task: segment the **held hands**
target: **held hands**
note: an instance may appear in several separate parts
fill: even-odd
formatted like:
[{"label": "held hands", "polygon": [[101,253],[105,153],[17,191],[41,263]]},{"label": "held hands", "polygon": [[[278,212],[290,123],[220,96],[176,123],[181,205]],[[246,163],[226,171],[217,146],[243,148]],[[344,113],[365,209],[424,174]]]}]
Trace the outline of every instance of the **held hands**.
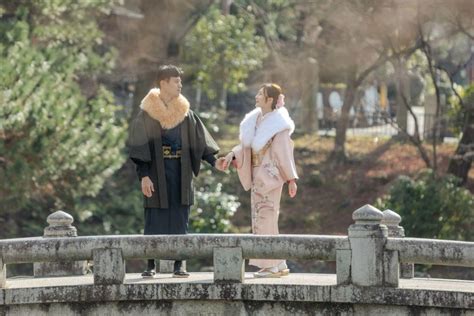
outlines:
[{"label": "held hands", "polygon": [[223,165],[225,169],[228,169],[233,160],[234,156],[234,154],[232,151],[230,152],[224,157],[225,161],[224,159],[224,163]]},{"label": "held hands", "polygon": [[216,164],[216,168],[221,171],[224,171],[228,169],[234,157],[234,153],[233,152],[229,152],[225,157],[221,157],[217,159]]},{"label": "held hands", "polygon": [[224,171],[227,170],[223,167],[224,161],[225,163],[225,158],[223,157],[221,157],[217,159],[215,164],[215,168],[220,171]]},{"label": "held hands", "polygon": [[152,196],[152,192],[154,192],[154,188],[153,184],[151,180],[148,176],[144,177],[143,177],[141,181],[141,185],[142,193],[148,198]]},{"label": "held hands", "polygon": [[294,180],[290,180],[288,184],[288,189],[289,195],[292,199],[293,198],[296,196],[297,190],[297,185],[295,180],[293,179]]}]

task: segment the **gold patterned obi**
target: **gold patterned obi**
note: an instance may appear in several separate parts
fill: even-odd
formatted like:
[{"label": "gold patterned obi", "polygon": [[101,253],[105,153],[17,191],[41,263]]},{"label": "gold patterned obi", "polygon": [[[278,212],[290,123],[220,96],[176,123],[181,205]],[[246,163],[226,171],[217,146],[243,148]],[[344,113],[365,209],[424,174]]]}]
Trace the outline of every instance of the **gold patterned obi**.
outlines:
[{"label": "gold patterned obi", "polygon": [[168,159],[176,159],[181,157],[181,150],[179,149],[174,152],[173,151],[171,147],[172,146],[168,146],[164,145],[163,147],[162,145],[163,153],[163,158]]},{"label": "gold patterned obi", "polygon": [[270,139],[260,151],[256,152],[252,149],[251,152],[251,161],[252,167],[256,167],[260,166],[263,160],[263,158],[266,152],[270,146],[272,142]]}]

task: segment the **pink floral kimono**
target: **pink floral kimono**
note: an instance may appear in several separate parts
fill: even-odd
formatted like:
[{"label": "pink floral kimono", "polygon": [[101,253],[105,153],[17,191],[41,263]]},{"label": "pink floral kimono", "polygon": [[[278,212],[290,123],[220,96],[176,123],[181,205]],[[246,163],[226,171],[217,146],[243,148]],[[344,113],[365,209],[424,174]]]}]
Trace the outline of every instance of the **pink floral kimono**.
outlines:
[{"label": "pink floral kimono", "polygon": [[[235,156],[234,164],[237,169],[240,181],[246,191],[251,189],[252,230],[255,235],[279,235],[278,224],[279,210],[283,184],[290,180],[298,178],[293,155],[293,142],[290,137],[294,130],[294,124],[285,107],[284,106],[262,116],[261,108],[257,108],[246,115],[240,125],[240,144],[232,149]],[[248,264],[263,268],[275,267],[286,261],[282,259],[271,260],[267,259],[251,259]]]}]

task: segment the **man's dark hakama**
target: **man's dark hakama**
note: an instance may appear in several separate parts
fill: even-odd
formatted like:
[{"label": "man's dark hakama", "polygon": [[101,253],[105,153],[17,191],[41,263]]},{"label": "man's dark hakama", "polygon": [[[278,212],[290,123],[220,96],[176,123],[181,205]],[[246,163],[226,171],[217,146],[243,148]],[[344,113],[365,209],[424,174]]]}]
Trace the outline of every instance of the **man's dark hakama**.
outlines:
[{"label": "man's dark hakama", "polygon": [[[181,162],[179,158],[166,159],[165,157],[164,162],[169,208],[145,208],[144,213],[145,222],[144,235],[163,234],[186,234],[188,231],[188,222],[190,206],[181,204]],[[162,140],[163,146],[170,146],[172,149],[172,153],[181,150],[181,130],[179,126],[169,130],[162,130]]]}]

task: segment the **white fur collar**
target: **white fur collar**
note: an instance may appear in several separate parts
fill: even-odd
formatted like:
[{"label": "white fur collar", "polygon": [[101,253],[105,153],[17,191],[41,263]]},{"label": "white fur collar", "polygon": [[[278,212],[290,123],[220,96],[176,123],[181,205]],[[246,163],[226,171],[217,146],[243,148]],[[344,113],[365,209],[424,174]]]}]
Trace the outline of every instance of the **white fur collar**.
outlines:
[{"label": "white fur collar", "polygon": [[170,129],[176,126],[183,121],[188,114],[190,105],[187,99],[181,94],[176,98],[166,104],[162,100],[160,97],[160,89],[154,88],[149,91],[149,92],[142,101],[140,105],[141,109],[148,113],[152,118],[160,122],[161,126],[165,129]]},{"label": "white fur collar", "polygon": [[295,129],[295,125],[288,112],[285,107],[282,107],[265,115],[265,116],[256,129],[257,119],[262,113],[260,108],[257,108],[246,114],[246,115],[240,124],[240,133],[239,138],[245,148],[251,146],[254,151],[260,151],[270,139],[278,133],[285,130],[291,135]]}]

